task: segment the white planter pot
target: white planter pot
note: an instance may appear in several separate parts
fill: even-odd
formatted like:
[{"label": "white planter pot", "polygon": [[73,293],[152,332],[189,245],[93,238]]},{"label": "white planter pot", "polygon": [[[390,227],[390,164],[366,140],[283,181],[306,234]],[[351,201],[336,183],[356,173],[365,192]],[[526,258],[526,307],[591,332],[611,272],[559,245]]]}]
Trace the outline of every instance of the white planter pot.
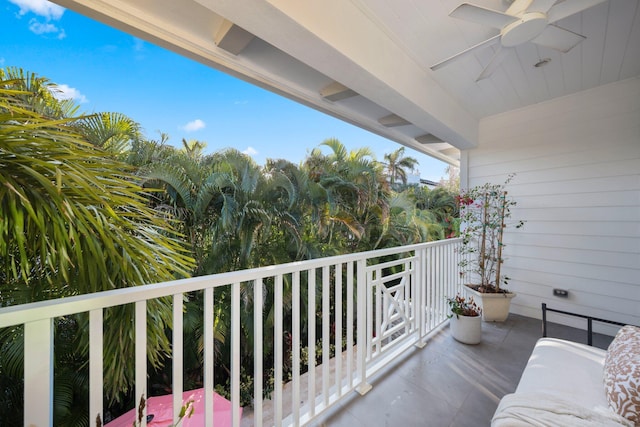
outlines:
[{"label": "white planter pot", "polygon": [[481,340],[482,333],[481,330],[482,320],[480,316],[458,316],[454,314],[450,320],[450,328],[453,338],[460,342],[467,344],[478,344]]},{"label": "white planter pot", "polygon": [[482,319],[485,321],[491,321],[502,322],[506,320],[509,314],[511,300],[517,295],[514,293],[482,293],[466,286],[465,287],[467,293],[471,294],[476,302],[482,309]]}]

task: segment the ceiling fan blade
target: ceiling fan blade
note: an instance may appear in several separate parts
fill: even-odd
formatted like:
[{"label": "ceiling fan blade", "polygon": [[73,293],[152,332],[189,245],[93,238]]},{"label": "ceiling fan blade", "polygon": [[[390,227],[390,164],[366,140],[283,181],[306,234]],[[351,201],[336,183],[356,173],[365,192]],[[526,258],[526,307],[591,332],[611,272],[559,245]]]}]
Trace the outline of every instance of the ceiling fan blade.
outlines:
[{"label": "ceiling fan blade", "polygon": [[548,17],[549,23],[553,23],[564,18],[583,11],[596,5],[602,3],[607,0],[565,0],[553,6],[548,12]]},{"label": "ceiling fan blade", "polygon": [[494,54],[490,61],[476,80],[476,82],[488,78],[497,68],[513,48],[507,48],[499,45],[497,50]]},{"label": "ceiling fan blade", "polygon": [[510,0],[511,4],[504,13],[514,16],[520,16],[525,13],[532,2],[532,0]]},{"label": "ceiling fan blade", "polygon": [[465,20],[487,26],[497,29],[501,29],[507,25],[518,20],[518,18],[507,14],[503,12],[467,3],[463,3],[453,10],[449,15],[449,16]]},{"label": "ceiling fan blade", "polygon": [[554,25],[548,25],[540,35],[532,40],[533,43],[565,53],[570,50],[586,38],[585,36],[573,32]]},{"label": "ceiling fan blade", "polygon": [[500,40],[500,34],[497,35],[471,47],[442,61],[430,67],[434,71],[435,71],[454,61],[465,57],[471,54],[477,49],[482,47],[486,47],[496,43]]},{"label": "ceiling fan blade", "polygon": [[558,0],[533,0],[526,10],[529,12],[540,12],[547,13],[551,8]]}]

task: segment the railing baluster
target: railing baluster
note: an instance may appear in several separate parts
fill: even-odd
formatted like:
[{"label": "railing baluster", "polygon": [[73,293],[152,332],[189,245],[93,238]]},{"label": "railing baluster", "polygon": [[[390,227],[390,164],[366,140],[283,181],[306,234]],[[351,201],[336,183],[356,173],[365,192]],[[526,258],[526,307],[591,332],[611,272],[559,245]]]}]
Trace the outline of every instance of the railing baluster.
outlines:
[{"label": "railing baluster", "polygon": [[420,249],[415,252],[417,258],[414,263],[415,267],[413,283],[414,289],[413,299],[414,303],[414,311],[416,319],[418,334],[418,340],[416,345],[422,349],[425,345],[423,338],[425,334],[425,327],[424,323],[425,315],[425,276],[424,264],[425,254],[425,249]]},{"label": "railing baluster", "polygon": [[433,317],[434,307],[434,301],[433,294],[434,290],[433,275],[433,248],[431,247],[426,248],[425,261],[425,276],[426,284],[425,282],[426,303],[427,317],[425,325],[427,334],[432,328]]},{"label": "railing baluster", "polygon": [[343,314],[342,305],[342,280],[343,264],[340,263],[335,266],[335,278],[336,282],[335,287],[335,327],[334,331],[335,341],[335,373],[336,393],[339,398],[342,394],[342,318]]},{"label": "railing baluster", "polygon": [[147,405],[139,412],[139,407],[141,398],[148,399],[147,386],[147,301],[143,300],[135,302],[135,396],[136,414],[141,414],[140,427],[146,427]]},{"label": "railing baluster", "polygon": [[308,327],[308,338],[307,342],[308,348],[308,396],[310,415],[312,418],[315,414],[316,403],[315,399],[316,395],[316,356],[315,352],[316,338],[316,269],[314,268],[307,271],[308,277],[308,290],[307,315],[309,324]]},{"label": "railing baluster", "polygon": [[404,310],[406,318],[409,320],[409,324],[405,328],[406,333],[408,334],[416,330],[415,318],[415,314],[413,310],[413,306],[415,306],[415,300],[412,305],[411,300],[415,295],[415,288],[413,284],[415,280],[413,268],[413,261],[409,260],[410,261],[405,262],[405,268],[407,272],[404,292],[403,299]]},{"label": "railing baluster", "polygon": [[172,342],[172,382],[173,404],[173,423],[177,424],[183,401],[182,402],[183,392],[183,368],[184,364],[183,355],[184,347],[183,345],[184,341],[183,337],[184,333],[183,322],[184,298],[183,293],[173,294],[173,319]]},{"label": "railing baluster", "polygon": [[330,310],[330,266],[324,266],[322,270],[322,388],[324,407],[329,406],[329,376],[330,336],[330,319],[331,315]]},{"label": "railing baluster", "polygon": [[294,425],[298,426],[300,417],[300,273],[297,271],[293,273],[292,282],[292,411]]},{"label": "railing baluster", "polygon": [[368,287],[366,281],[366,260],[362,259],[357,261],[357,298],[358,302],[357,307],[357,369],[359,377],[359,383],[356,390],[362,395],[366,394],[372,387],[367,383],[366,368],[366,358],[370,340],[369,336],[371,331],[367,326],[368,299]]},{"label": "railing baluster", "polygon": [[92,424],[99,414],[101,421],[104,421],[103,412],[103,386],[104,382],[103,371],[103,309],[99,309],[91,310],[89,314],[89,384],[90,388],[89,393],[89,420]]},{"label": "railing baluster", "polygon": [[231,412],[232,410],[231,418],[233,427],[239,427],[240,423],[239,413],[240,393],[240,335],[241,331],[240,324],[240,283],[236,282],[231,285],[231,358],[230,362],[231,366]]},{"label": "railing baluster", "polygon": [[263,423],[263,321],[262,319],[264,306],[263,299],[263,282],[261,278],[254,281],[254,372],[254,403],[253,424],[257,427],[262,427]]},{"label": "railing baluster", "polygon": [[204,323],[203,327],[204,333],[204,386],[205,423],[206,427],[212,427],[214,414],[213,402],[214,376],[214,288],[207,287],[204,291]]},{"label": "railing baluster", "polygon": [[353,262],[349,262],[347,265],[347,289],[346,293],[347,301],[347,313],[346,320],[347,324],[346,337],[347,376],[349,389],[353,388],[353,301],[354,297],[353,288]]},{"label": "railing baluster", "polygon": [[53,346],[52,318],[24,323],[24,426],[49,426],[53,425]]},{"label": "railing baluster", "polygon": [[375,348],[374,355],[379,354],[381,350],[382,338],[383,338],[381,326],[383,321],[383,310],[386,311],[385,307],[385,303],[383,299],[382,289],[383,283],[381,279],[381,270],[376,268],[375,272],[376,278],[374,282],[375,284],[375,297],[374,301],[375,307],[375,316],[376,344]]},{"label": "railing baluster", "polygon": [[[374,286],[373,279],[373,271],[367,271],[362,281],[365,295],[364,301],[366,309],[363,313],[365,329],[360,329],[360,325],[358,325],[358,331],[365,331],[366,343],[366,360],[370,360],[372,357],[372,346],[373,336],[375,333],[375,325],[373,325],[374,317],[374,304],[375,297],[372,291]],[[358,291],[360,294],[360,283],[358,283]]]},{"label": "railing baluster", "polygon": [[275,314],[274,325],[274,339],[275,343],[274,348],[274,379],[275,383],[274,398],[274,413],[275,417],[274,422],[277,427],[282,426],[283,412],[283,404],[282,400],[283,392],[283,306],[283,279],[282,274],[277,274],[275,278],[274,307]]},{"label": "railing baluster", "polygon": [[[439,291],[437,296],[440,308],[439,312],[439,316],[437,320],[438,323],[442,322],[446,316],[444,314],[446,310],[444,296],[445,298],[445,278],[440,273],[438,276],[438,287]],[[444,271],[444,259],[442,247],[438,246],[437,250],[438,254],[438,266],[437,271],[441,273]]]}]

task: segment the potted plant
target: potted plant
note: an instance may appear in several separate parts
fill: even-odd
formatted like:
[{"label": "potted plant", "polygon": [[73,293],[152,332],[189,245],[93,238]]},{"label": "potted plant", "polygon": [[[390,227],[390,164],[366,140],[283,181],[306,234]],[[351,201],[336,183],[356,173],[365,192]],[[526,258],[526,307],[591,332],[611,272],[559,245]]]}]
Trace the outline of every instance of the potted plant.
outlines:
[{"label": "potted plant", "polygon": [[[516,295],[501,286],[508,283],[509,278],[503,274],[501,267],[504,261],[504,250],[503,235],[511,217],[511,208],[517,204],[508,194],[504,187],[512,180],[514,175],[510,175],[503,184],[494,184],[486,183],[462,192],[457,198],[460,208],[462,246],[460,250],[461,259],[459,263],[460,273],[463,277],[470,276],[470,282],[464,284],[470,293],[474,295],[479,302],[483,312],[483,319],[487,321],[505,321],[509,314],[510,300]],[[524,223],[520,221],[514,224],[515,228],[521,228]]]},{"label": "potted plant", "polygon": [[454,298],[446,298],[450,307],[451,313],[448,317],[450,318],[450,328],[453,338],[460,342],[467,344],[478,344],[481,340],[481,308],[475,302],[472,296],[468,299],[459,295]]}]

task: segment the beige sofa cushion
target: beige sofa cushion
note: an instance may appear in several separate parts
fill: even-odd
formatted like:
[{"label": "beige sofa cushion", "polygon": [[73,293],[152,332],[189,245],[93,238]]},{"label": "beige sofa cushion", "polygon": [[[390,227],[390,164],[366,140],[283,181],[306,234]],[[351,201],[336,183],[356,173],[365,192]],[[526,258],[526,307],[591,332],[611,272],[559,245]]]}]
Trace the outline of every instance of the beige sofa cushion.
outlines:
[{"label": "beige sofa cushion", "polygon": [[537,342],[517,387],[516,393],[531,393],[542,392],[554,397],[572,402],[578,406],[610,411],[603,386],[603,368],[606,351],[601,349],[582,344],[554,338],[542,338]]},{"label": "beige sofa cushion", "polygon": [[610,407],[620,415],[632,421],[636,426],[640,426],[640,328],[632,326],[625,326],[619,330],[607,351],[604,367],[604,382],[605,392]]}]

